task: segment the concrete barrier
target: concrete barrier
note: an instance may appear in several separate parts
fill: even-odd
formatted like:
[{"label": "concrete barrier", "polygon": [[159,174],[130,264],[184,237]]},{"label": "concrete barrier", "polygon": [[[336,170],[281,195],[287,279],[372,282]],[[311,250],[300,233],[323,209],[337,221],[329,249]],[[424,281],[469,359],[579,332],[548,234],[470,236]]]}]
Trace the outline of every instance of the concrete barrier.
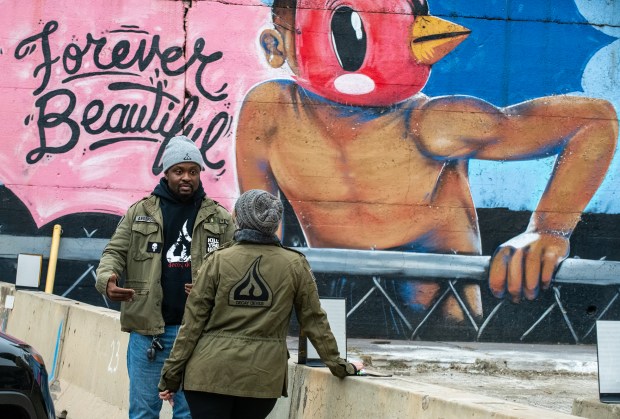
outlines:
[{"label": "concrete barrier", "polygon": [[[15,291],[10,284],[0,283],[0,318],[6,318],[6,332],[33,345],[43,356],[52,380],[52,391],[58,415],[68,419],[113,418],[126,418],[128,405],[128,383],[125,360],[128,334],[121,332],[118,312],[81,303],[54,295],[30,291]],[[569,415],[510,402],[462,391],[391,377],[351,377],[341,380],[332,376],[326,368],[312,368],[296,364],[293,358],[289,363],[289,397],[279,399],[270,419],[365,418],[412,418],[429,419],[493,418],[554,419],[576,417]],[[15,297],[11,310],[4,305],[8,295]],[[172,417],[167,405],[161,417]]]},{"label": "concrete barrier", "polygon": [[592,419],[616,419],[620,418],[620,404],[609,404],[600,402],[598,399],[577,399],[573,401],[572,414],[580,417]]},{"label": "concrete barrier", "polygon": [[[31,291],[18,291],[13,293],[14,299],[12,310],[2,310],[8,313],[6,325],[6,332],[29,343],[43,356],[50,377],[52,394],[55,400],[56,413],[59,417],[74,418],[127,418],[128,382],[125,364],[125,358],[128,334],[120,332],[119,314],[112,310],[92,306],[54,295]],[[5,308],[4,299],[1,306]]]}]

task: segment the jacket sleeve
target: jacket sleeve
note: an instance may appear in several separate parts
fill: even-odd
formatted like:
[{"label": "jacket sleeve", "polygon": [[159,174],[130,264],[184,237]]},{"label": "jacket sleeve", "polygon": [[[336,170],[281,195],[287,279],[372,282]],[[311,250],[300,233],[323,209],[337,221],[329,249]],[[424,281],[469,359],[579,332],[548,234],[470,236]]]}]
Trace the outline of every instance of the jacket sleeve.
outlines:
[{"label": "jacket sleeve", "polygon": [[310,340],[317,351],[321,359],[335,376],[342,378],[348,375],[354,375],[356,371],[355,367],[340,357],[339,351],[325,312],[321,307],[315,280],[310,267],[306,259],[302,257],[302,262],[295,275],[298,282],[294,304],[297,317],[300,323],[301,329]]},{"label": "jacket sleeve", "polygon": [[101,294],[106,295],[107,282],[114,272],[119,278],[124,271],[126,266],[131,234],[132,207],[128,211],[121,219],[116,229],[109,242],[106,246],[102,254],[96,273],[96,288]]},{"label": "jacket sleeve", "polygon": [[205,263],[188,297],[185,308],[182,323],[170,354],[162,369],[160,381],[158,387],[160,391],[168,390],[176,392],[180,387],[185,367],[209,319],[214,303],[216,288],[216,279],[217,271],[212,253]]}]

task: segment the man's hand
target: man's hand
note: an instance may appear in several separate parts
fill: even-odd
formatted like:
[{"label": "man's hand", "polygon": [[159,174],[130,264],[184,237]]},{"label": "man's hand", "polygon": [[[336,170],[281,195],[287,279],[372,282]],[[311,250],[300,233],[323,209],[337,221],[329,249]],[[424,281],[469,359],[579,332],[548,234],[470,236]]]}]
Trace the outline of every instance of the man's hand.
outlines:
[{"label": "man's hand", "polygon": [[112,274],[109,279],[107,283],[106,292],[108,298],[113,301],[125,301],[132,302],[136,291],[132,289],[118,287],[117,283],[118,281],[118,277],[116,274]]},{"label": "man's hand", "polygon": [[188,284],[184,284],[184,288],[186,295],[189,295],[190,292],[193,287],[193,283],[186,283]]},{"label": "man's hand", "polygon": [[529,300],[535,299],[538,295],[540,288],[544,290],[548,289],[559,264],[568,256],[570,243],[568,238],[560,234],[546,233],[530,233],[526,232],[510,240],[499,247],[492,258],[489,273],[489,287],[496,298],[503,298],[507,290],[513,302],[518,303],[524,297]]}]

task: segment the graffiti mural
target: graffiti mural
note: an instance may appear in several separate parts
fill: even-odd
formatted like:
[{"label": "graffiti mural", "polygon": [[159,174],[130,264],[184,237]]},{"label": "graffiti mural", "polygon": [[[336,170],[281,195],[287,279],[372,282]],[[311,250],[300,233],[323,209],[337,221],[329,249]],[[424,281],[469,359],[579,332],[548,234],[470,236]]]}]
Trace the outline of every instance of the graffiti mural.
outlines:
[{"label": "graffiti mural", "polygon": [[[81,20],[41,18],[19,37],[17,29],[11,36],[17,44],[5,48],[4,61],[10,60],[9,79],[20,97],[5,105],[12,116],[21,115],[22,124],[11,123],[12,147],[3,147],[1,177],[6,186],[26,204],[38,225],[68,213],[96,210],[109,213],[122,213],[130,203],[148,191],[153,179],[161,173],[161,154],[170,137],[183,133],[199,144],[207,166],[211,190],[217,190],[218,180],[224,176],[224,187],[234,175],[224,154],[230,145],[220,144],[231,128],[232,116],[227,110],[228,82],[209,77],[224,53],[215,45],[207,46],[204,37],[197,38],[187,46],[182,24],[183,5],[165,1],[157,15],[137,18],[128,14],[125,18],[112,20],[105,28],[91,27]],[[103,5],[86,7],[94,14],[103,12]],[[128,11],[129,6],[123,6],[117,13]],[[136,7],[145,2],[134,2]],[[133,171],[136,166],[145,169]],[[36,193],[37,199],[28,199]]]},{"label": "graffiti mural", "polygon": [[[273,6],[273,27],[259,35],[266,59],[273,68],[288,63],[294,79],[261,83],[248,94],[240,116],[236,139],[238,172],[241,189],[260,188],[283,192],[300,220],[305,240],[310,247],[365,249],[479,255],[481,251],[479,228],[468,179],[468,160],[476,159],[501,161],[535,159],[558,155],[546,187],[525,231],[496,249],[489,270],[489,284],[494,296],[501,298],[508,294],[513,301],[537,299],[540,289],[547,289],[560,262],[568,256],[570,237],[585,208],[605,176],[615,149],[618,132],[615,112],[610,102],[582,97],[548,96],[501,108],[471,96],[445,96],[434,98],[418,93],[427,81],[431,67],[471,33],[467,28],[429,15],[427,2],[391,1],[377,2],[353,1],[343,4],[320,1],[276,1]],[[433,281],[397,281],[405,305],[415,311],[427,311],[439,296],[442,288]],[[455,294],[443,302],[444,317],[462,323],[466,309],[476,317],[482,317],[481,297],[477,285],[465,285],[462,295],[467,307],[459,305]],[[265,118],[260,117],[265,102],[271,108]]]},{"label": "graffiti mural", "polygon": [[[93,270],[101,250],[127,206],[151,191],[161,175],[161,154],[169,138],[184,133],[199,145],[207,168],[201,179],[207,194],[230,208],[240,191],[263,188],[281,195],[287,211],[281,236],[284,243],[308,251],[321,295],[347,298],[349,330],[356,336],[403,338],[576,341],[591,339],[591,320],[604,316],[619,316],[617,283],[584,283],[580,270],[565,268],[577,258],[600,261],[598,267],[620,260],[620,238],[614,231],[620,206],[616,193],[619,85],[617,4],[601,1],[565,0],[544,6],[531,0],[499,4],[409,0],[327,2],[323,0],[244,0],[237,3],[163,1],[81,2],[42,0],[23,5],[1,2],[4,23],[0,38],[0,115],[4,129],[0,136],[0,280],[14,281],[17,253],[45,252],[53,223],[63,225],[56,293],[99,305],[111,304],[93,291]],[[359,268],[374,260],[371,271]],[[395,269],[399,261],[413,268]],[[444,274],[444,266],[459,266]]]}]

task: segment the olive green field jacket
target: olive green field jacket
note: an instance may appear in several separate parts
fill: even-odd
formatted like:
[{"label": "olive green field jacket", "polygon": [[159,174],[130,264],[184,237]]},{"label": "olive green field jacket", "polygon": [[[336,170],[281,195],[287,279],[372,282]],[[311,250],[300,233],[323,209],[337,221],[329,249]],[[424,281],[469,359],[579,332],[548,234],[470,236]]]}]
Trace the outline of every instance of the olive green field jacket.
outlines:
[{"label": "olive green field jacket", "polygon": [[[119,223],[113,235],[104,250],[96,272],[96,288],[101,294],[106,295],[107,282],[114,272],[119,278],[125,273],[125,280],[121,287],[135,289],[134,301],[121,303],[121,330],[128,332],[132,331],[145,335],[156,335],[164,333],[164,322],[161,309],[163,297],[161,283],[163,248],[163,218],[158,195],[150,195],[132,205]],[[211,199],[204,197],[195,221],[192,235],[191,252],[192,280],[194,280],[209,251],[232,240],[235,228],[231,216],[226,209]]]},{"label": "olive green field jacket", "polygon": [[185,389],[244,397],[263,398],[275,398],[287,395],[288,353],[286,340],[293,308],[302,330],[315,347],[319,355],[335,376],[342,377],[355,373],[353,366],[341,358],[325,312],[321,308],[315,280],[306,258],[300,253],[276,244],[264,244],[232,241],[208,256],[188,298],[181,327],[170,356],[164,364],[158,389],[177,391],[181,386]]}]

